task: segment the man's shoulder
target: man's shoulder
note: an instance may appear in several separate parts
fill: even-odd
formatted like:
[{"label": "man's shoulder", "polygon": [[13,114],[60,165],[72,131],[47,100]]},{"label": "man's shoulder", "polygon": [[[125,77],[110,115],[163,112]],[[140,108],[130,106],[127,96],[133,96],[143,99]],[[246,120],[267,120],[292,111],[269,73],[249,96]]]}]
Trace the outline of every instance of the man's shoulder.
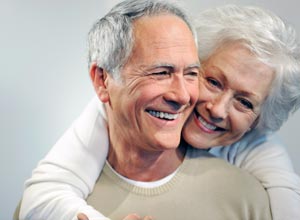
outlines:
[{"label": "man's shoulder", "polygon": [[224,184],[230,180],[230,184],[234,184],[240,186],[236,189],[246,189],[244,188],[252,189],[256,188],[256,190],[265,191],[262,186],[260,182],[252,175],[248,172],[233,165],[223,159],[218,158],[213,155],[207,151],[199,149],[189,148],[185,159],[185,163],[187,163],[186,167],[187,167],[186,172],[192,172],[195,174],[204,174],[212,177],[216,180],[220,179]]},{"label": "man's shoulder", "polygon": [[[187,179],[191,179],[192,183],[196,185],[197,189],[192,189],[195,190],[201,188],[209,191],[211,197],[217,198],[218,203],[228,206],[228,210],[237,210],[229,206],[237,205],[235,207],[247,207],[248,211],[256,215],[263,216],[261,219],[270,219],[270,210],[268,196],[266,191],[258,180],[248,172],[237,167],[220,158],[217,158],[208,152],[201,150],[193,149],[189,149],[187,153],[185,161],[187,164],[183,171],[186,175],[192,177]],[[236,215],[233,212],[232,215]]]}]

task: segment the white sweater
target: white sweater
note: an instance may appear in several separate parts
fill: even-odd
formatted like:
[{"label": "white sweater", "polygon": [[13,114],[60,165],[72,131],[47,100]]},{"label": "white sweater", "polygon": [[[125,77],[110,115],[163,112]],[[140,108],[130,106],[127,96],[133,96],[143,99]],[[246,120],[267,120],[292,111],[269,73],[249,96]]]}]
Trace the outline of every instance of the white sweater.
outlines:
[{"label": "white sweater", "polygon": [[[97,98],[95,97],[89,104],[84,111],[54,146],[33,172],[32,177],[26,181],[20,213],[20,220],[35,220],[39,219],[48,220],[77,220],[76,215],[81,212],[86,214],[90,220],[102,220],[107,218],[90,206],[88,206],[85,200],[92,191],[96,181],[104,165],[108,150],[108,140],[106,120],[106,115],[103,106]],[[272,210],[273,220],[300,220],[300,178],[294,172],[289,158],[284,148],[279,143],[274,136],[265,136],[254,131],[249,133],[241,140],[229,146],[217,147],[212,148],[210,152],[216,156],[224,159],[231,163],[249,172],[259,180],[267,191],[269,196]]]}]

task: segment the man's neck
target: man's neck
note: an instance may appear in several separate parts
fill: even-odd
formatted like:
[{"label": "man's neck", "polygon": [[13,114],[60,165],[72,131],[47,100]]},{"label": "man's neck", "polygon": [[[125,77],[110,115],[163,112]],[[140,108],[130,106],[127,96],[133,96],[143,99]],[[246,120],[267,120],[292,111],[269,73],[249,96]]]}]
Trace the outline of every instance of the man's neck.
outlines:
[{"label": "man's neck", "polygon": [[182,146],[175,149],[166,150],[162,151],[148,151],[135,147],[127,148],[125,149],[121,148],[117,148],[110,146],[108,157],[108,161],[115,171],[116,171],[123,176],[133,180],[142,181],[155,181],[163,178],[175,171],[179,167],[183,160],[185,154],[186,148]]}]

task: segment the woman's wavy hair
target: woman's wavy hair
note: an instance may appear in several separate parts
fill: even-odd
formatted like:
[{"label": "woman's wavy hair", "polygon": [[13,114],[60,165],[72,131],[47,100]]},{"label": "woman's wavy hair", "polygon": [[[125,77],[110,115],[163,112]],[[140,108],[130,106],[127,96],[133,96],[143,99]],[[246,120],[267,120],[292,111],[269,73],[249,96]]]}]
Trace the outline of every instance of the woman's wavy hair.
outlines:
[{"label": "woman's wavy hair", "polygon": [[279,129],[292,113],[298,109],[300,105],[300,49],[295,30],[280,18],[269,11],[256,7],[252,7],[231,5],[227,5],[222,7],[206,10],[198,15],[195,23],[198,40],[198,51],[201,62],[206,60],[219,48],[228,43],[237,42],[241,43],[257,56],[258,59],[272,68],[276,74],[270,91],[263,105],[256,129],[266,132],[273,132]]}]

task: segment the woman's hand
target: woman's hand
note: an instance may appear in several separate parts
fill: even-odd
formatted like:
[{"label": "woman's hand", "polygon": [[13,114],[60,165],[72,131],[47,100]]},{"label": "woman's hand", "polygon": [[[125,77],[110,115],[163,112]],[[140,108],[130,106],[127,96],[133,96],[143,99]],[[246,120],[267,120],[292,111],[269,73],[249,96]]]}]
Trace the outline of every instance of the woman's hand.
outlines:
[{"label": "woman's hand", "polygon": [[136,214],[131,214],[127,216],[122,220],[152,220],[154,219],[150,216],[144,216],[143,218]]},{"label": "woman's hand", "polygon": [[79,213],[77,216],[77,219],[80,220],[89,220],[87,216],[84,214],[83,213]]}]

